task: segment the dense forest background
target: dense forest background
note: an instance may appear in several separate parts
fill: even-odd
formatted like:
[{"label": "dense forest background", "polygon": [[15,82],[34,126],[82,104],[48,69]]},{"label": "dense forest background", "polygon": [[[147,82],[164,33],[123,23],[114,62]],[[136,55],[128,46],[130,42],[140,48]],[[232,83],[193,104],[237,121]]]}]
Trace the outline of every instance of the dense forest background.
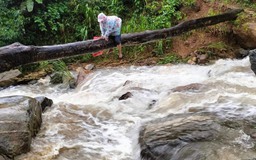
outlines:
[{"label": "dense forest background", "polygon": [[[186,15],[179,9],[183,7],[191,7],[195,6],[196,0],[160,0],[156,1],[150,0],[5,0],[0,2],[0,15],[1,19],[0,24],[0,47],[16,42],[19,42],[26,45],[49,45],[66,43],[91,39],[95,36],[100,35],[99,26],[97,20],[97,16],[101,11],[107,15],[116,15],[123,18],[122,33],[130,33],[155,29],[168,28],[176,24],[183,19],[186,19]],[[228,3],[236,3],[246,7],[256,8],[255,0],[225,0],[220,3],[230,4]],[[162,48],[169,41],[159,41],[153,44],[157,54],[163,54]],[[138,46],[134,48],[124,48],[124,51],[128,53],[131,52],[134,54],[144,50],[145,46]],[[218,13],[218,11],[210,10],[208,15],[213,15]],[[214,3],[216,0],[205,0]]]},{"label": "dense forest background", "polygon": [[[179,10],[180,7],[184,6],[192,6],[195,2],[195,0],[163,0],[159,1],[145,0],[82,0],[6,0],[0,2],[0,15],[1,19],[0,26],[0,47],[15,42],[20,42],[24,44],[40,45],[64,43],[83,40],[90,39],[94,36],[99,35],[99,29],[97,20],[97,16],[101,11],[108,15],[116,15],[121,17],[124,23],[122,30],[123,33],[128,33],[146,30],[159,29],[169,27],[173,25],[185,16]],[[255,5],[251,0],[238,0],[237,1],[249,6]]]}]

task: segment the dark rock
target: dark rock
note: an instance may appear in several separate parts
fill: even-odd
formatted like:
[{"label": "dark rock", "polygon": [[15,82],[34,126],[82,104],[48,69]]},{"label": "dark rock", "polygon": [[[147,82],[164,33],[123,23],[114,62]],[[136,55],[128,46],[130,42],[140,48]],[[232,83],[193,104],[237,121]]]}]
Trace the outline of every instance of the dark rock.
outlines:
[{"label": "dark rock", "polygon": [[249,55],[254,54],[256,54],[256,49],[251,50],[247,51],[249,52]]},{"label": "dark rock", "polygon": [[240,48],[234,51],[237,58],[243,58],[249,55],[249,50],[246,50],[242,48]]},{"label": "dark rock", "polygon": [[132,93],[130,92],[128,92],[124,94],[118,99],[121,100],[125,100],[131,97],[132,97]]},{"label": "dark rock", "polygon": [[72,89],[76,88],[76,84],[77,86],[76,81],[73,77],[72,79],[69,80],[69,87]]},{"label": "dark rock", "polygon": [[249,57],[251,66],[251,70],[255,73],[256,76],[256,49],[252,50],[249,51]]},{"label": "dark rock", "polygon": [[40,96],[42,97],[35,97],[35,98],[39,103],[42,109],[42,112],[44,112],[46,108],[47,107],[51,107],[53,103],[54,102],[50,99],[49,99],[46,97]]},{"label": "dark rock", "polygon": [[27,83],[31,85],[38,83],[37,82],[39,81],[35,80],[32,80]]},{"label": "dark rock", "polygon": [[198,64],[204,64],[209,62],[208,57],[208,55],[206,54],[202,54],[198,56]]},{"label": "dark rock", "polygon": [[191,91],[195,91],[199,90],[204,86],[201,84],[197,83],[193,83],[188,85],[183,86],[179,86],[175,88],[172,89],[173,92],[178,92]]},{"label": "dark rock", "polygon": [[252,138],[256,139],[256,133],[254,133],[250,135]]},{"label": "dark rock", "polygon": [[42,121],[42,111],[41,107],[39,103],[36,99],[24,96],[10,96],[8,97],[4,97],[0,98],[0,123],[1,121],[0,130],[0,155],[12,158],[23,153],[29,152],[32,138],[36,135],[40,128]]},{"label": "dark rock", "polygon": [[204,160],[229,159],[233,157],[240,159],[246,159],[256,157],[256,152],[254,151],[255,141],[248,135],[255,133],[255,129],[254,128],[255,122],[242,119],[235,119],[221,118],[209,113],[191,113],[183,114],[171,115],[167,117],[148,122],[142,127],[140,132],[139,141],[141,148],[141,158],[144,160],[182,160],[186,159],[193,160]]},{"label": "dark rock", "polygon": [[152,109],[155,104],[157,101],[156,100],[152,100],[149,105],[148,108],[148,109]]},{"label": "dark rock", "polygon": [[[5,155],[0,155],[0,160],[11,160],[11,158],[9,157],[3,156]],[[0,151],[1,153],[1,149]]]}]

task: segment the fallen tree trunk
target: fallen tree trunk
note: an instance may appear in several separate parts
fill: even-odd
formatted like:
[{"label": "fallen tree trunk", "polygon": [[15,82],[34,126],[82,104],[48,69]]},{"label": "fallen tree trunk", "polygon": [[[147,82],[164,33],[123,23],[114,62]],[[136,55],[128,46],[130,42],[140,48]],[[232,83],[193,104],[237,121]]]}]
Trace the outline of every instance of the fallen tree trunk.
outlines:
[{"label": "fallen tree trunk", "polygon": [[[57,45],[47,46],[26,46],[19,43],[15,43],[8,46],[0,47],[0,72],[6,71],[16,67],[22,65],[45,60],[49,60],[56,59],[89,53],[95,52],[104,49],[115,47],[113,41],[108,41],[102,40],[90,40],[71,43]],[[236,19],[239,13],[243,11],[242,9],[236,9],[225,13],[213,16],[186,21],[179,24],[173,27],[166,29],[155,30],[129,34],[122,34],[122,45],[134,45],[152,41],[156,40],[169,38],[175,36],[182,34],[191,30],[208,26],[217,24],[219,23]]]}]

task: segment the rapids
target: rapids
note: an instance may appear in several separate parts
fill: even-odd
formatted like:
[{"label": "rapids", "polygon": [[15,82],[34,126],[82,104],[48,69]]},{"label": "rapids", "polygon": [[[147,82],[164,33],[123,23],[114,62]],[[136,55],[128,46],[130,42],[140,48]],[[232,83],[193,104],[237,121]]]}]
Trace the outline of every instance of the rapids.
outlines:
[{"label": "rapids", "polygon": [[[215,112],[221,116],[248,116],[256,114],[256,110],[254,106],[256,103],[256,79],[254,73],[251,71],[248,57],[241,60],[218,60],[213,65],[203,66],[182,64],[169,66],[120,67],[97,70],[87,76],[85,80],[75,89],[70,89],[65,85],[50,85],[48,77],[39,80],[37,84],[13,86],[0,91],[0,97],[11,95],[24,95],[32,97],[45,96],[53,100],[54,105],[43,114],[43,123],[40,131],[32,143],[32,150],[28,153],[20,156],[16,159],[23,160],[50,160],[54,159],[61,160],[140,160],[140,148],[138,142],[139,129],[142,124],[150,120],[163,117],[173,113],[182,113],[189,112],[189,108],[195,108],[206,111]],[[192,83],[199,83],[204,85],[203,91],[197,92],[172,92],[171,89],[180,86],[191,84]],[[119,101],[118,98],[127,92],[131,92],[133,96],[128,99]]]}]

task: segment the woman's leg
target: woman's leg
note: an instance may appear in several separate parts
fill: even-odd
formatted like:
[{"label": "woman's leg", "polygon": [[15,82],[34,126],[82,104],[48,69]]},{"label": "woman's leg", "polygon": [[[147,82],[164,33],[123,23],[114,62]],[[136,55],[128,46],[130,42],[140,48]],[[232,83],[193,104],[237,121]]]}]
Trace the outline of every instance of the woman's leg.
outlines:
[{"label": "woman's leg", "polygon": [[121,43],[118,45],[117,46],[119,53],[119,58],[121,59],[123,57],[122,52],[122,48]]},{"label": "woman's leg", "polygon": [[115,36],[115,42],[116,42],[119,54],[119,58],[121,59],[123,57],[122,52],[121,38],[121,35],[117,35],[119,36]]}]

